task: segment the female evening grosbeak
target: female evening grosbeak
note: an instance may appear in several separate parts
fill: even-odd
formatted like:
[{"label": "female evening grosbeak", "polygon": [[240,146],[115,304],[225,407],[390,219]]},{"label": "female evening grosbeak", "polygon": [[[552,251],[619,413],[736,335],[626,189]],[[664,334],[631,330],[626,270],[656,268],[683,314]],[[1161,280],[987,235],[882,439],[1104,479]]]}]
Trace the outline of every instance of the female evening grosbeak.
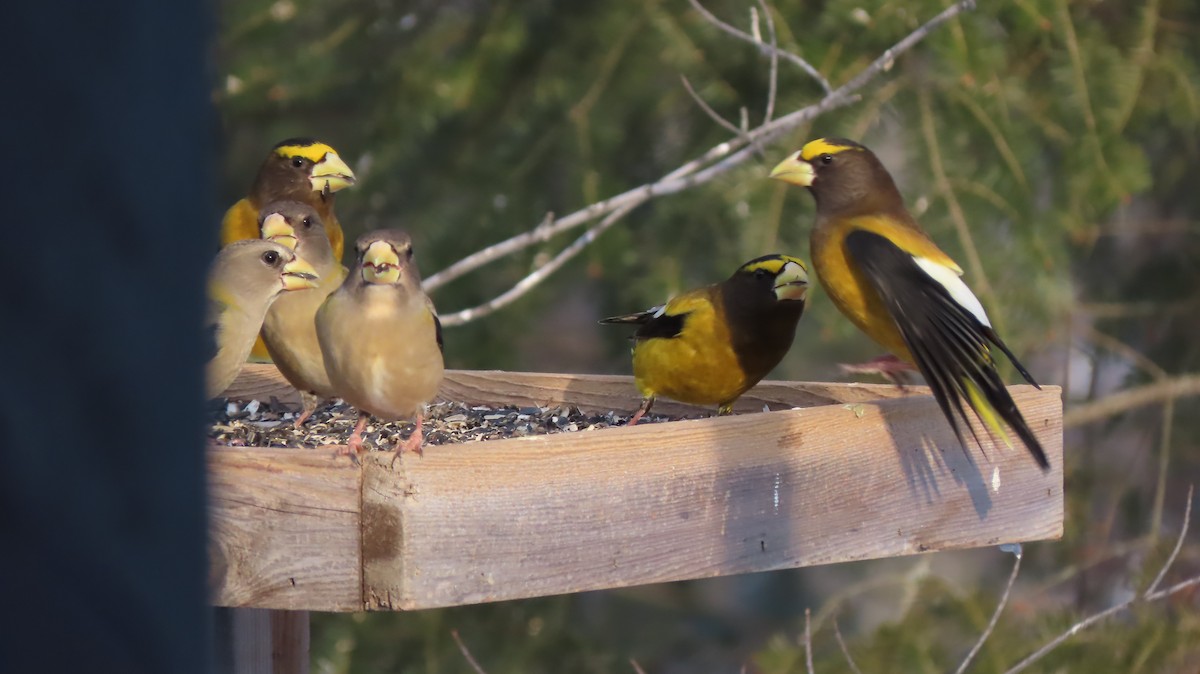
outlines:
[{"label": "female evening grosbeak", "polygon": [[410,438],[397,450],[397,455],[407,449],[421,453],[424,406],[435,397],[443,379],[442,329],[431,300],[423,293],[409,235],[401,230],[382,230],[366,233],[356,241],[357,259],[342,285],[327,298],[316,314],[316,329],[330,383],[337,395],[359,410],[359,418],[346,450],[356,455],[362,446],[362,432],[371,414],[387,420],[415,418],[416,426]]},{"label": "female evening grosbeak", "polygon": [[816,223],[811,232],[810,253],[816,274],[835,306],[859,328],[899,359],[920,370],[961,444],[965,445],[958,418],[971,428],[962,404],[964,400],[980,419],[1010,447],[1012,443],[999,420],[1011,426],[1044,471],[1050,468],[1046,455],[1006,389],[995,368],[991,346],[999,348],[1029,383],[1038,385],[995,332],[981,304],[961,278],[962,269],[934,244],[906,209],[895,183],[875,155],[864,146],[849,140],[829,138],[812,141],[771,170],[770,177],[809,188],[816,201]]},{"label": "female evening grosbeak", "polygon": [[636,424],[650,409],[659,394],[685,403],[719,406],[718,414],[730,414],[734,401],[768,374],[783,358],[793,342],[796,327],[804,309],[808,278],[804,263],[794,257],[774,253],[746,262],[725,282],[693,290],[674,297],[664,305],[637,313],[602,319],[603,324],[630,323],[639,325],[633,336],[633,367],[635,383],[645,400],[628,425]]},{"label": "female evening grosbeak", "polygon": [[287,248],[274,242],[255,239],[235,243],[221,249],[212,265],[208,280],[209,312],[206,323],[213,337],[214,350],[207,367],[207,398],[216,397],[232,383],[244,364],[269,308],[281,292],[307,289],[317,287],[318,276],[314,268]]},{"label": "female evening grosbeak", "polygon": [[321,218],[313,208],[298,201],[281,201],[266,205],[260,213],[260,230],[262,238],[284,245],[312,264],[321,279],[318,287],[281,296],[270,307],[263,323],[261,337],[272,360],[286,380],[300,391],[303,407],[294,424],[298,429],[312,415],[321,399],[335,397],[325,366],[316,333],[315,314],[327,296],[341,285],[346,275],[346,269],[335,260]]}]

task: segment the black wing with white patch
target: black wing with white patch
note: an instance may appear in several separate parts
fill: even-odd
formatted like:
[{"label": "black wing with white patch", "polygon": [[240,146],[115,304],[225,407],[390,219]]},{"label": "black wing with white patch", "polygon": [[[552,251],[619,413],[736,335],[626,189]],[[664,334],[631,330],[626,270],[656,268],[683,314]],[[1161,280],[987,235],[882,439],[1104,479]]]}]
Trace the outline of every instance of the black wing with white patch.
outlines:
[{"label": "black wing with white patch", "polygon": [[636,340],[658,338],[674,338],[681,335],[688,313],[670,314],[665,313],[664,306],[658,306],[641,312],[606,318],[598,321],[602,324],[635,324],[639,326],[632,338]]},{"label": "black wing with white patch", "polygon": [[1045,470],[1050,466],[1044,451],[1022,416],[997,373],[989,351],[989,342],[999,348],[1030,383],[1037,385],[991,327],[952,296],[952,291],[928,273],[914,257],[879,234],[858,230],[846,236],[845,247],[853,263],[862,270],[890,313],[941,409],[961,443],[965,445],[958,418],[969,426],[963,405],[964,400],[980,418],[985,418],[969,395],[969,383],[979,391],[987,405],[1016,432],[1040,466]]}]

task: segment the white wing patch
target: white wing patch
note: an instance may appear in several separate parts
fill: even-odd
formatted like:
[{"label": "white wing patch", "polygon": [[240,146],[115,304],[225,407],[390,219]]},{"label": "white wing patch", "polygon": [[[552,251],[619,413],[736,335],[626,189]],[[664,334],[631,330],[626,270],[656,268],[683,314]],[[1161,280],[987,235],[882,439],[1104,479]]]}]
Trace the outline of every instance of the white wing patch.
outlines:
[{"label": "white wing patch", "polygon": [[914,260],[923,271],[947,290],[953,300],[972,314],[985,326],[992,327],[988,318],[980,302],[960,277],[960,273],[927,258],[914,256]]}]

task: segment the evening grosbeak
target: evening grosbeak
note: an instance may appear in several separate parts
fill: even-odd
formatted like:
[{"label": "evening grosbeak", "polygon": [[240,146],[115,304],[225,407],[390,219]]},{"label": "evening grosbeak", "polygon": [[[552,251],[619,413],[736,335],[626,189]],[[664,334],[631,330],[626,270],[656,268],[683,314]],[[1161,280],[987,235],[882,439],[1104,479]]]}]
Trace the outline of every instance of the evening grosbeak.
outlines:
[{"label": "evening grosbeak", "polygon": [[660,395],[686,403],[718,406],[718,414],[730,414],[734,401],[768,374],[781,361],[793,342],[796,326],[804,310],[808,279],[805,264],[795,257],[777,254],[760,257],[743,264],[731,277],[721,283],[685,292],[660,305],[642,312],[603,319],[604,324],[637,324],[632,340],[634,382],[645,400],[629,424],[636,424]]},{"label": "evening grosbeak", "polygon": [[1044,451],[1014,403],[995,367],[992,346],[1003,352],[1028,382],[1038,386],[997,334],[981,304],[961,278],[962,269],[931,240],[908,211],[891,176],[872,152],[854,141],[832,138],[813,140],[772,169],[770,177],[808,188],[816,200],[816,222],[811,232],[810,253],[815,273],[835,306],[859,328],[904,363],[915,365],[924,377],[961,444],[965,445],[959,420],[971,428],[963,406],[964,400],[989,429],[1012,446],[1001,420],[1014,430],[1043,471],[1050,467]]},{"label": "evening grosbeak", "polygon": [[442,331],[433,304],[423,291],[410,236],[401,230],[382,230],[366,233],[356,242],[356,260],[341,286],[329,295],[316,314],[317,334],[330,382],[337,395],[359,410],[358,420],[345,452],[357,454],[362,444],[362,433],[371,414],[386,420],[415,419],[415,428],[409,439],[397,449],[396,456],[407,449],[421,454],[423,413],[427,403],[435,397],[443,379]]}]

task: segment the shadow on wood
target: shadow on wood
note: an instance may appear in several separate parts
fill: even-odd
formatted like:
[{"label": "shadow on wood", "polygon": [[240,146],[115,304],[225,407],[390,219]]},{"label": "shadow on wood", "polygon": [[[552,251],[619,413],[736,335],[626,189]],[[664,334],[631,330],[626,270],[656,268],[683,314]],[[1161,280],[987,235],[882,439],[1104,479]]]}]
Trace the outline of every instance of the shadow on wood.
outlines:
[{"label": "shadow on wood", "polygon": [[[211,448],[214,592],[218,605],[336,611],[414,609],[484,602],[1060,537],[1063,519],[1061,403],[1059,389],[1009,388],[1046,450],[1054,469],[1044,475],[1021,446],[1011,450],[979,428],[981,446],[962,449],[927,390],[921,387],[765,382],[742,399],[739,409],[758,412],[765,405],[780,411],[425,448],[424,457],[406,455],[392,467],[390,453],[367,454],[360,469],[324,450]],[[451,371],[443,395],[471,403],[572,404],[588,409],[632,411],[640,403],[629,377]],[[270,395],[270,367],[248,369],[258,398]],[[680,405],[671,412],[699,410]]]}]

